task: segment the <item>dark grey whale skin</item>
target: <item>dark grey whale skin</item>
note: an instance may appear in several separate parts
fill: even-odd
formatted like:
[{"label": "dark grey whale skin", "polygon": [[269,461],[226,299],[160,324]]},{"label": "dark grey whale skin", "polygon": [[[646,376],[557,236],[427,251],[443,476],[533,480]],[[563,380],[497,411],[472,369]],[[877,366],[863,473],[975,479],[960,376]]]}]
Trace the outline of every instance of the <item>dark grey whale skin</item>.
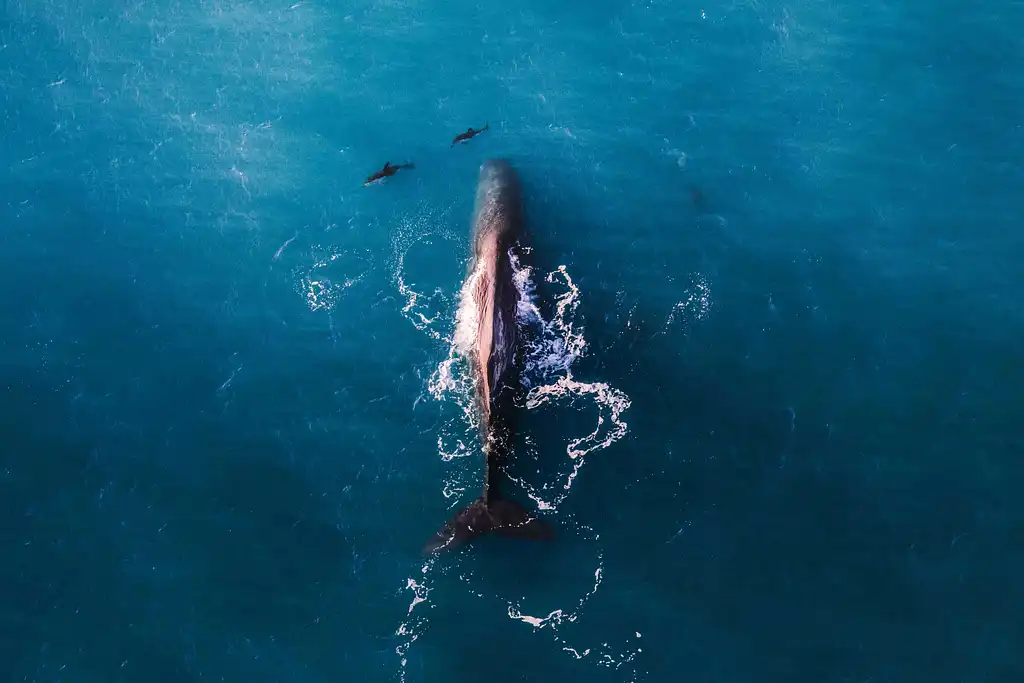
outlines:
[{"label": "dark grey whale skin", "polygon": [[500,495],[497,479],[502,461],[510,455],[514,432],[515,388],[518,384],[520,340],[516,317],[520,294],[515,284],[509,250],[524,238],[521,186],[513,167],[503,159],[492,159],[483,163],[480,169],[472,228],[473,253],[466,277],[476,277],[475,285],[463,295],[473,297],[478,314],[477,333],[469,359],[476,386],[475,404],[479,412],[484,463],[483,491],[477,499],[457,512],[424,546],[424,553],[433,553],[458,547],[491,530],[501,536],[549,540],[554,534],[550,525],[530,514],[519,504]]}]

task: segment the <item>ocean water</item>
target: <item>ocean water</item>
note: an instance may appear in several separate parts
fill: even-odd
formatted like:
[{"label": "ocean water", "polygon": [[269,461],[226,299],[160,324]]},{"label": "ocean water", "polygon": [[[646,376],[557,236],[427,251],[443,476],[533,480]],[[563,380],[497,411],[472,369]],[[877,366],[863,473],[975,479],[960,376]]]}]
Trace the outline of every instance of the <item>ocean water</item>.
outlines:
[{"label": "ocean water", "polygon": [[[0,315],[0,682],[681,681],[696,683],[1006,683],[1024,681],[1024,434],[1021,419],[1024,254],[1023,5],[1018,2],[755,1],[427,3],[412,0],[127,2],[7,0],[1,13]],[[521,174],[533,250],[521,273],[532,296],[521,315],[536,329],[512,496],[542,510],[560,534],[551,545],[487,538],[457,553],[426,561],[418,549],[480,485],[481,467],[455,335],[477,170],[488,157],[508,157]],[[376,186],[361,183],[386,161],[416,164]],[[451,148],[455,133],[489,123],[488,132]]]}]

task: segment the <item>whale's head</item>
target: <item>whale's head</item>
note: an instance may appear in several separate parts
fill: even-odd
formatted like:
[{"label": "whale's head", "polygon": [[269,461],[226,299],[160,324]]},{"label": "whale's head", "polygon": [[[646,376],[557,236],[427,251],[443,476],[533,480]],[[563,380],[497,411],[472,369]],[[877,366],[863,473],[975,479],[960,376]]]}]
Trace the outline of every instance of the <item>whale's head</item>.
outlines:
[{"label": "whale's head", "polygon": [[488,159],[480,166],[476,199],[474,228],[478,238],[488,233],[494,232],[500,245],[506,248],[520,238],[523,226],[521,188],[518,176],[509,162],[503,159]]},{"label": "whale's head", "polygon": [[484,161],[480,167],[478,183],[482,186],[486,185],[518,190],[518,178],[516,173],[511,165],[506,159],[498,158],[493,158]]}]

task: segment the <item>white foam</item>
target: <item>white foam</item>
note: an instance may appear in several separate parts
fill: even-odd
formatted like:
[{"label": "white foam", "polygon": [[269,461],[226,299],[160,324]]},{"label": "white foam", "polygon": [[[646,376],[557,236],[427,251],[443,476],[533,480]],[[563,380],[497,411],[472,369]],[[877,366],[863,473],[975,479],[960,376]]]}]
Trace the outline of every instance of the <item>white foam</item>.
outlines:
[{"label": "white foam", "polygon": [[[574,379],[571,370],[573,363],[585,353],[587,345],[583,332],[576,324],[575,317],[580,301],[580,292],[564,264],[546,275],[548,283],[561,283],[565,290],[555,297],[555,312],[551,320],[546,320],[537,305],[531,267],[523,266],[514,248],[509,254],[519,295],[517,322],[522,327],[531,327],[536,331],[525,341],[525,360],[520,382],[529,390],[526,399],[527,410],[567,402],[570,406],[580,399],[593,401],[598,409],[598,420],[592,432],[569,440],[565,447],[572,469],[563,478],[553,497],[545,492],[553,487],[547,484],[540,492],[523,481],[516,480],[541,510],[555,510],[567,497],[588,453],[607,448],[626,434],[628,427],[620,416],[631,405],[628,396],[604,382],[585,383]],[[423,330],[433,338],[447,338],[450,344],[448,357],[439,363],[428,381],[429,392],[438,401],[453,400],[461,409],[465,423],[464,437],[471,439],[478,425],[476,412],[473,408],[473,381],[466,359],[476,340],[478,318],[475,299],[471,294],[479,274],[472,272],[461,287],[453,334],[449,337],[434,327]],[[443,435],[439,440],[438,450],[445,461],[473,453],[459,440],[457,446],[447,446]],[[455,482],[448,481],[445,490],[456,489]],[[407,306],[416,304],[414,292]],[[399,273],[395,281],[403,282]],[[429,325],[424,319],[417,322]]]},{"label": "white foam", "polygon": [[441,211],[439,215],[425,208],[416,212],[415,217],[403,220],[392,234],[392,252],[394,263],[392,278],[400,294],[407,301],[402,309],[403,315],[419,330],[435,340],[451,342],[450,338],[442,334],[438,327],[446,312],[451,309],[452,295],[438,287],[430,294],[417,291],[406,281],[406,257],[414,246],[433,237],[439,237],[446,240],[453,240],[454,236],[450,230],[444,227],[446,223],[444,216],[448,210]]},{"label": "white foam", "polygon": [[[628,645],[616,646],[606,642],[583,647],[578,644],[570,644],[569,639],[560,632],[560,628],[565,624],[578,622],[587,604],[599,590],[604,577],[602,555],[598,554],[598,565],[594,571],[593,584],[572,608],[561,608],[550,611],[546,616],[537,616],[525,613],[521,605],[514,602],[507,603],[507,611],[509,618],[527,624],[535,630],[548,632],[565,653],[577,660],[582,660],[596,654],[595,665],[619,669],[633,662],[642,649]],[[586,527],[580,527],[580,531],[593,531]],[[640,633],[634,631],[637,640],[642,637]],[[634,681],[637,674],[635,667],[632,673]],[[592,540],[597,541],[597,537],[593,535]]]},{"label": "white foam", "polygon": [[420,309],[425,304],[433,304],[436,296],[444,293],[437,291],[432,295],[425,297],[408,286],[403,278],[405,252],[399,256],[399,266],[396,277],[396,281],[400,294],[406,298],[406,303],[401,312],[410,320],[417,329],[424,332],[433,338],[440,340],[441,336],[432,326],[437,319],[437,315],[428,318]]},{"label": "white foam", "polygon": [[407,578],[406,589],[412,591],[413,595],[407,611],[407,620],[402,622],[396,631],[395,636],[404,639],[395,647],[395,652],[399,659],[400,665],[400,681],[404,683],[408,651],[421,634],[421,630],[417,627],[422,626],[425,619],[412,617],[413,612],[418,605],[427,602],[431,589],[427,582],[427,576],[434,563],[434,558],[430,558],[424,562],[421,568],[422,577],[419,581],[411,577]]},{"label": "white foam", "polygon": [[454,349],[460,356],[467,357],[476,342],[479,330],[479,307],[476,297],[471,294],[480,281],[481,271],[477,268],[466,279],[460,293],[459,305],[456,314],[455,330],[452,341]]},{"label": "white foam", "polygon": [[324,310],[330,312],[347,290],[360,282],[373,270],[371,254],[367,251],[361,253],[351,250],[340,250],[336,247],[326,247],[316,244],[311,247],[315,260],[311,266],[298,266],[293,272],[297,277],[296,290],[305,300],[311,311]]},{"label": "white foam", "polygon": [[[509,252],[519,297],[516,319],[521,328],[531,328],[535,334],[526,335],[524,368],[520,378],[527,393],[525,407],[531,411],[545,406],[560,409],[577,406],[579,401],[591,401],[598,409],[597,423],[591,433],[568,439],[565,450],[570,471],[538,490],[523,481],[515,480],[541,510],[555,512],[566,499],[589,453],[606,449],[626,435],[627,426],[620,416],[631,406],[628,395],[604,382],[583,382],[573,378],[572,365],[586,353],[587,341],[575,318],[582,296],[564,264],[545,276],[546,282],[562,286],[562,292],[555,296],[553,318],[546,320],[536,302],[533,269],[522,264],[515,248]],[[394,279],[406,302],[403,313],[423,333],[449,344],[447,357],[437,364],[427,382],[430,395],[438,402],[451,401],[459,408],[458,416],[448,421],[438,438],[438,453],[445,462],[468,458],[466,467],[453,468],[441,491],[452,507],[462,505],[465,492],[474,487],[479,475],[479,465],[471,459],[478,457],[478,416],[473,408],[474,388],[467,357],[477,340],[478,313],[472,292],[479,274],[471,272],[461,286],[455,313],[449,334],[439,324],[439,316],[422,314],[422,309],[435,300],[414,291],[404,282],[404,256],[418,238],[397,240],[395,252],[397,266]],[[555,608],[542,617],[527,613],[520,603],[506,603],[507,616],[538,630],[549,631],[567,654],[579,660],[599,654],[594,663],[604,666],[621,666],[633,660],[640,649],[623,651],[606,643],[582,647],[570,645],[557,630],[562,624],[577,621],[586,603],[599,590],[603,577],[603,561],[599,550],[593,582],[573,608]],[[406,640],[396,649],[405,678],[406,653],[420,633],[419,624],[406,623],[395,633]],[[417,581],[410,579],[407,587],[415,593],[409,611],[427,599],[431,561],[422,566],[423,577]],[[558,525],[571,527],[571,521],[563,516]],[[527,248],[519,248],[524,255],[530,252]]]},{"label": "white foam", "polygon": [[594,572],[594,582],[592,586],[578,601],[577,605],[573,610],[557,609],[550,612],[544,617],[531,616],[523,613],[521,607],[515,603],[508,603],[508,614],[509,618],[527,623],[536,629],[549,628],[556,631],[562,623],[578,621],[579,613],[593,595],[595,595],[601,584],[603,577],[602,557],[599,553],[598,560],[598,565]]},{"label": "white foam", "polygon": [[685,298],[674,304],[668,315],[663,331],[667,331],[674,322],[679,321],[685,326],[692,320],[698,321],[705,320],[712,310],[713,304],[710,285],[707,279],[701,275],[695,275]]}]

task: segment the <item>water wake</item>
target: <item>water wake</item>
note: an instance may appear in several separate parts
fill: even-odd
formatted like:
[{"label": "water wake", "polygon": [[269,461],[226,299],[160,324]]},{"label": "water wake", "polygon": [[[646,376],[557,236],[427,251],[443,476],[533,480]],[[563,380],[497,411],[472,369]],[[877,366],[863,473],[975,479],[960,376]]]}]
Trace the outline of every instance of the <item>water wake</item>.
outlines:
[{"label": "water wake", "polygon": [[434,237],[453,242],[456,235],[449,229],[444,227],[448,222],[444,220],[447,209],[435,216],[429,211],[418,212],[416,222],[404,222],[392,236],[392,252],[395,264],[392,278],[400,294],[406,300],[401,312],[417,329],[436,341],[451,342],[437,328],[437,323],[453,304],[452,296],[439,287],[429,294],[418,291],[407,281],[406,260],[413,247],[422,243],[429,243]]},{"label": "water wake", "polygon": [[[606,449],[624,437],[629,429],[621,415],[631,406],[628,395],[604,382],[583,382],[573,377],[572,365],[586,353],[587,343],[582,329],[575,320],[581,293],[564,265],[545,275],[546,282],[561,286],[550,320],[545,318],[537,304],[532,269],[523,265],[515,248],[509,252],[520,297],[516,321],[524,333],[524,367],[520,378],[526,393],[525,409],[554,408],[560,411],[581,408],[581,404],[597,408],[597,423],[592,432],[569,439],[565,447],[567,456],[557,481],[537,487],[511,477],[541,510],[555,512],[567,498],[588,454]],[[406,302],[402,313],[427,336],[448,344],[448,356],[436,366],[427,381],[428,392],[435,401],[454,403],[457,409],[438,438],[438,453],[444,461],[479,457],[477,414],[474,409],[474,386],[466,356],[476,340],[478,318],[473,297],[465,295],[475,286],[476,275],[469,275],[457,293],[447,294],[439,290],[428,297],[411,289],[404,276],[405,256],[413,244],[400,236],[395,241],[396,270],[394,280]],[[529,615],[522,603],[504,600],[508,617],[540,631],[549,631],[562,650],[575,659],[590,659],[598,665],[619,668],[631,663],[642,650],[633,645],[615,647],[606,643],[585,647],[570,644],[559,628],[578,621],[588,601],[597,593],[603,578],[603,554],[598,548],[592,583],[572,607],[555,609],[544,616]],[[413,594],[406,617],[394,635],[401,640],[396,649],[405,683],[408,650],[426,629],[426,617],[417,615],[417,607],[428,601],[435,558],[430,558],[420,567],[420,576],[407,579],[406,589]],[[454,468],[443,484],[443,494],[455,507],[479,476],[475,467]],[[568,519],[559,519],[560,528],[577,527],[577,532],[597,544],[596,534]],[[454,308],[455,323],[448,334],[435,327],[446,307],[449,321]]]},{"label": "water wake", "polygon": [[294,272],[296,277],[295,291],[304,298],[311,311],[323,310],[329,312],[333,309],[346,290],[359,283],[373,270],[371,254],[368,250],[337,250],[319,245],[312,246],[315,261],[310,265],[304,265],[296,268]]}]

